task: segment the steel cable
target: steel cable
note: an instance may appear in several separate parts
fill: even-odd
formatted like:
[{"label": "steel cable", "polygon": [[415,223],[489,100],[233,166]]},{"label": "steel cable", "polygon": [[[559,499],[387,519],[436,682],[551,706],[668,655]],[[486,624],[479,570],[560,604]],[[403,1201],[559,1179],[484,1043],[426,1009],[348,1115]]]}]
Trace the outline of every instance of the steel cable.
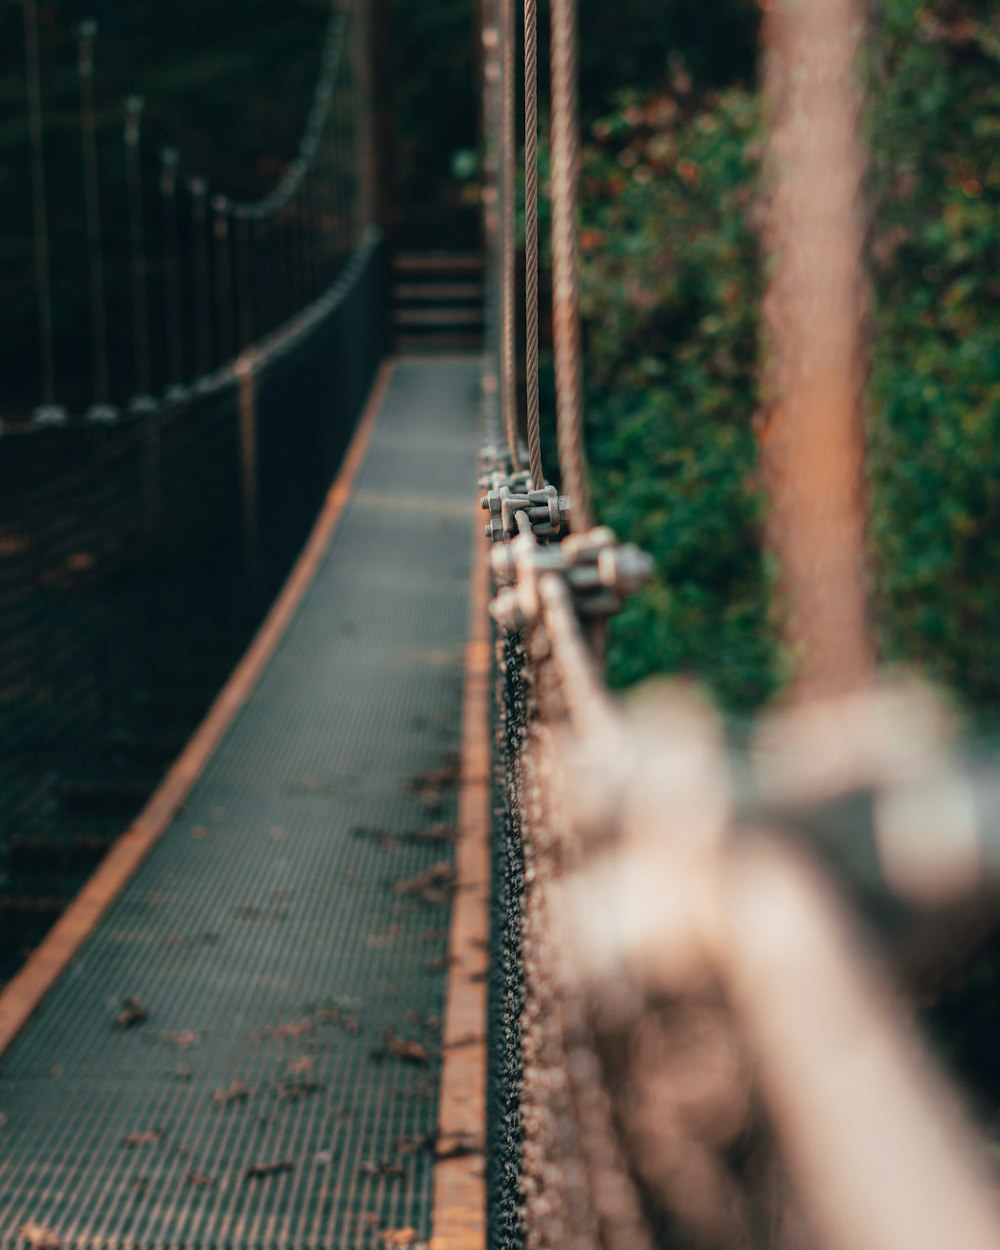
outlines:
[{"label": "steel cable", "polygon": [[576,222],[579,170],[578,87],[578,33],[576,0],[551,0],[552,179],[553,325],[554,334],[558,452],[563,488],[572,499],[571,528],[576,531],[589,530],[592,524],[583,440],[583,378],[580,315],[580,282]]},{"label": "steel cable", "polygon": [[525,112],[524,134],[525,198],[525,230],[526,344],[525,352],[527,412],[526,416],[530,469],[533,487],[540,490],[545,480],[542,460],[540,430],[539,373],[539,255],[538,228],[538,76],[537,53],[537,0],[524,0],[524,90]]},{"label": "steel cable", "polygon": [[518,432],[515,347],[516,341],[515,287],[516,279],[515,191],[516,186],[515,125],[515,68],[514,47],[516,38],[514,0],[502,0],[501,53],[502,57],[501,86],[501,199],[502,203],[501,284],[501,404],[505,433],[513,469],[517,472],[521,467]]}]

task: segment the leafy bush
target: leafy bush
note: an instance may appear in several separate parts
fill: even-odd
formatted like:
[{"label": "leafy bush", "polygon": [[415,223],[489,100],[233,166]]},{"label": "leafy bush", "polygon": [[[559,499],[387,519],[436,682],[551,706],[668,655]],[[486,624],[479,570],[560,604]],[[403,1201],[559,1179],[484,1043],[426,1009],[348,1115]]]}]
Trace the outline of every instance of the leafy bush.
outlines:
[{"label": "leafy bush", "polygon": [[911,0],[897,0],[886,9],[881,76],[870,121],[879,217],[873,240],[875,293],[873,368],[869,393],[870,534],[875,561],[876,619],[885,656],[919,662],[963,694],[989,723],[1000,717],[1000,590],[993,572],[1000,566],[1000,478],[995,467],[1000,434],[1000,214],[1000,160],[996,157],[1000,122],[1000,8],[993,3],[974,18],[968,5],[942,4],[932,12]]},{"label": "leafy bush", "polygon": [[[589,445],[600,517],[654,554],[659,572],[655,585],[628,607],[613,629],[610,667],[622,685],[657,671],[696,673],[735,711],[749,710],[776,690],[781,661],[769,622],[754,439],[761,284],[754,209],[762,138],[756,97],[743,87],[694,98],[686,72],[675,67],[670,89],[650,96],[626,96],[592,128],[584,159],[582,241],[589,364]],[[1000,718],[1000,591],[990,573],[1000,565],[1000,481],[993,464],[1000,435],[1000,215],[1000,165],[994,153],[1000,128],[1000,29],[994,4],[990,20],[957,4],[938,5],[933,14],[913,0],[890,0],[874,43],[869,123],[874,193],[872,368],[867,402],[873,614],[884,659],[916,661],[953,686],[988,724]]]},{"label": "leafy bush", "polygon": [[728,708],[749,711],[774,690],[776,654],[768,626],[752,421],[755,408],[759,294],[757,244],[751,217],[760,148],[758,111],[752,94],[738,87],[693,103],[686,73],[676,69],[671,90],[647,98],[623,97],[615,111],[595,125],[585,154],[583,252],[589,375],[589,446],[600,518],[654,555],[658,571],[654,585],[631,603],[613,627],[610,656],[613,679],[624,685],[656,671],[688,672],[708,681]]}]

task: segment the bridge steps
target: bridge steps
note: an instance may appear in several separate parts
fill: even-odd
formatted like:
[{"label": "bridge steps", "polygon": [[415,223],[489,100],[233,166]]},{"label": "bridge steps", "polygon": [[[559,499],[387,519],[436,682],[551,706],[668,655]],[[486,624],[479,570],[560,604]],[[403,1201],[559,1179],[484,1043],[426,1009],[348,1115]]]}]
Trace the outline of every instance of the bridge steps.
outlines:
[{"label": "bridge steps", "polygon": [[392,303],[391,314],[394,349],[403,354],[428,355],[461,352],[475,352],[482,349],[484,328],[484,258],[480,252],[409,252],[396,254],[392,264]]}]

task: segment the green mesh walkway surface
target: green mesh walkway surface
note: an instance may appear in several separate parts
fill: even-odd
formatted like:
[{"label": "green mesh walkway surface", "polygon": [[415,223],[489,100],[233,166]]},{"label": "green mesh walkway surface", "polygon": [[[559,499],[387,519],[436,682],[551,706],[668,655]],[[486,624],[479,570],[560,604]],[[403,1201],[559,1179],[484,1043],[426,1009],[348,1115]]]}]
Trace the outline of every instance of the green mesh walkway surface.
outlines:
[{"label": "green mesh walkway surface", "polygon": [[[428,1235],[450,900],[446,882],[412,880],[454,854],[441,829],[455,820],[454,758],[459,736],[471,542],[466,486],[474,472],[477,365],[471,362],[398,364],[356,485],[323,565],[259,686],[217,752],[178,819],[3,1060],[0,1069],[0,1230],[6,1245],[26,1245],[25,1224],[49,1229],[65,1247],[347,1247],[380,1245],[379,1231],[409,1227]],[[132,997],[149,1015],[123,1028],[132,1011],[115,1020]]]}]

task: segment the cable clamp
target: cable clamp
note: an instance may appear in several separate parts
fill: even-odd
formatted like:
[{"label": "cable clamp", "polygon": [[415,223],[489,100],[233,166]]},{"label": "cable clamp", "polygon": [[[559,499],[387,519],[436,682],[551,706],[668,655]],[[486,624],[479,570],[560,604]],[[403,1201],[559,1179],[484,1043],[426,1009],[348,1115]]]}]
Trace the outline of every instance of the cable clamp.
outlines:
[{"label": "cable clamp", "polygon": [[535,536],[539,538],[549,538],[557,536],[563,528],[571,509],[570,499],[560,496],[554,486],[548,485],[539,490],[525,489],[519,480],[514,486],[505,483],[490,490],[481,500],[481,507],[491,515],[485,527],[486,538],[495,543],[518,534],[517,513],[526,515]]},{"label": "cable clamp", "polygon": [[511,542],[495,547],[491,554],[491,564],[499,590],[490,608],[491,614],[504,631],[513,632],[536,625],[541,615],[539,584],[544,576],[557,575],[564,579],[579,615],[591,618],[605,618],[620,612],[626,598],[640,589],[651,579],[654,569],[652,558],[633,544],[619,544],[613,531],[607,527],[597,527],[586,533],[569,535],[558,545],[539,545],[532,533],[524,532]]}]

